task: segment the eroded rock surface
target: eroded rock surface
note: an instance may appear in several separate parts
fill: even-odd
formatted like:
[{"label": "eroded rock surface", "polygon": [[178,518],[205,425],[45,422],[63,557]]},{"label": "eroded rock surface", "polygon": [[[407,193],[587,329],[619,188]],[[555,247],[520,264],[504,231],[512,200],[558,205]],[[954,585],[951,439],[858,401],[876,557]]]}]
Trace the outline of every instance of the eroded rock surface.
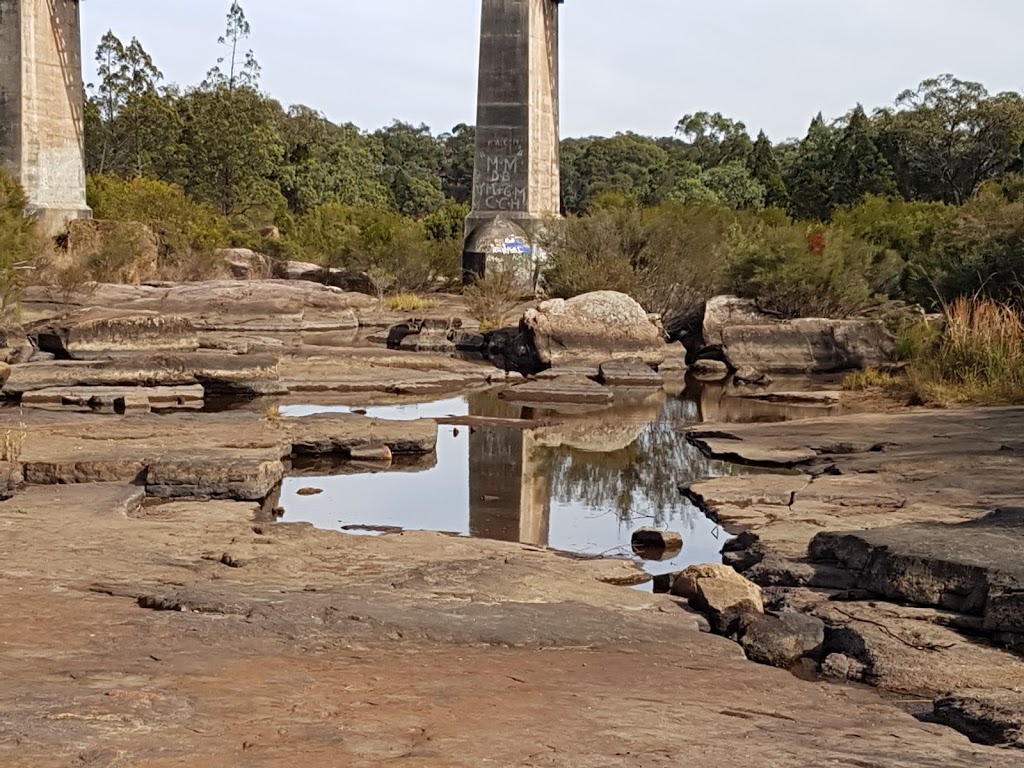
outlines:
[{"label": "eroded rock surface", "polygon": [[[669,761],[739,768],[761,753],[780,768],[832,763],[903,768],[1012,768],[1018,757],[1003,750],[972,745],[949,729],[918,722],[868,691],[801,682],[789,674],[749,664],[731,642],[699,632],[696,617],[669,599],[606,585],[632,566],[617,561],[569,559],[521,545],[416,533],[369,538],[254,521],[255,505],[233,502],[143,504],[137,488],[81,485],[26,489],[12,501],[0,503],[0,603],[5,629],[0,654],[0,763],[15,768],[118,764],[154,768],[171,764],[234,765],[380,766],[409,761],[427,767],[536,764],[557,768],[585,765],[633,768]],[[685,728],[651,727],[666,717],[687,723]]]},{"label": "eroded rock surface", "polygon": [[[705,425],[689,437],[712,456],[755,465],[796,468],[796,473],[718,478],[691,486],[686,493],[738,536],[727,548],[726,561],[772,592],[772,603],[825,621],[824,668],[829,677],[860,680],[900,694],[957,698],[962,691],[985,692],[999,701],[1004,722],[1024,684],[1024,660],[1012,651],[1024,648],[1024,575],[1019,560],[1024,547],[1024,460],[1018,436],[1024,428],[1024,409],[1006,408],[855,415],[774,425]],[[947,721],[975,736],[980,705],[943,704]]]}]

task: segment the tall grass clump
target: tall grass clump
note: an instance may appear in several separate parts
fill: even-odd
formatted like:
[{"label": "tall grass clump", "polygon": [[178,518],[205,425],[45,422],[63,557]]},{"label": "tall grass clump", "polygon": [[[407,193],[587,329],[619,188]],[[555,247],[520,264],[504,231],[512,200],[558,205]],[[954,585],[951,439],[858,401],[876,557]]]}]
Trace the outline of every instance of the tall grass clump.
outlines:
[{"label": "tall grass clump", "polygon": [[1010,305],[979,297],[972,298],[960,297],[945,309],[945,327],[932,343],[918,350],[909,372],[909,384],[922,403],[943,405],[957,403],[995,404],[1000,403],[1024,403],[1024,317]]}]

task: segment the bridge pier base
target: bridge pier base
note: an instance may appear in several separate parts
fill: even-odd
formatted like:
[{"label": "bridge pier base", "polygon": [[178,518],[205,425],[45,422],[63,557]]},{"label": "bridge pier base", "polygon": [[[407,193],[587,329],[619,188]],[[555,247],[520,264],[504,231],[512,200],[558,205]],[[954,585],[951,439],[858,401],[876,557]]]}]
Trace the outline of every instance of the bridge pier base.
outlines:
[{"label": "bridge pier base", "polygon": [[[538,259],[536,237],[546,219],[560,215],[559,134],[558,8],[561,0],[483,0],[473,200],[472,210],[466,222],[467,247],[464,256],[464,273],[468,282],[482,276],[488,264],[498,266],[510,260],[521,265]],[[508,232],[508,243],[495,243],[494,253],[480,254],[482,240],[490,242],[496,221]]]},{"label": "bridge pier base", "polygon": [[90,217],[91,212],[86,203],[84,150],[83,93],[79,0],[0,0],[0,165],[22,184],[29,201],[28,214],[37,218],[44,232],[53,235],[63,230],[69,220]]}]

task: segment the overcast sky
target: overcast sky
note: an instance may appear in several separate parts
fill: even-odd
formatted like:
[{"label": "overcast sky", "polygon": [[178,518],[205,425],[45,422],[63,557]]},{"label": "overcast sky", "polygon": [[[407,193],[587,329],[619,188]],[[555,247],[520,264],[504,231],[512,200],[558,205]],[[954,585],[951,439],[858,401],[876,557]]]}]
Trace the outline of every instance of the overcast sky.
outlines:
[{"label": "overcast sky", "polygon": [[[608,135],[621,131],[667,136],[683,114],[700,110],[719,111],[745,122],[753,133],[764,128],[775,141],[803,134],[815,112],[838,117],[859,101],[869,108],[890,104],[899,92],[944,71],[984,83],[992,91],[1024,89],[1024,2],[1013,0],[568,0],[562,7],[562,128],[565,136]],[[251,45],[263,67],[263,88],[285,104],[303,103],[323,111],[330,119],[374,129],[396,118],[429,125],[439,132],[474,119],[480,0],[242,0],[253,29]],[[87,82],[93,74],[92,54],[101,35],[109,28],[124,40],[138,36],[170,82],[196,84],[219,56],[216,43],[230,0],[86,0],[82,5]]]}]

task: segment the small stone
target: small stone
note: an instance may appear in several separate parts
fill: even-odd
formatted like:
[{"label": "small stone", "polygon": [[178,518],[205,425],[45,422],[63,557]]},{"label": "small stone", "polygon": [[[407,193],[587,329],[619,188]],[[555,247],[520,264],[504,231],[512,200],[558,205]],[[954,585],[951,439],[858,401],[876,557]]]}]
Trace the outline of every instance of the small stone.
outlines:
[{"label": "small stone", "polygon": [[761,372],[750,366],[743,366],[734,373],[733,381],[736,386],[768,386],[774,382],[767,374]]},{"label": "small stone", "polygon": [[858,661],[843,654],[834,653],[828,655],[823,662],[821,669],[822,676],[828,679],[839,681],[862,681],[865,670],[865,665]]},{"label": "small stone", "polygon": [[386,445],[368,445],[353,447],[350,452],[350,459],[357,461],[391,462],[393,458],[390,448]]},{"label": "small stone", "polygon": [[306,497],[311,496],[319,495],[323,493],[323,489],[308,487],[297,490],[297,495]]},{"label": "small stone", "polygon": [[659,561],[669,559],[675,556],[682,550],[683,540],[681,533],[650,528],[642,528],[633,532],[631,541],[633,552],[644,560]]},{"label": "small stone", "polygon": [[740,643],[749,659],[755,662],[784,669],[791,669],[804,658],[819,659],[824,641],[824,622],[816,617],[792,612],[784,612],[776,614],[748,614],[741,619],[740,629],[741,635]]},{"label": "small stone", "polygon": [[709,360],[705,359],[696,361],[691,367],[691,372],[695,377],[703,379],[716,380],[724,379],[728,374],[728,366],[724,362],[717,360]]}]

